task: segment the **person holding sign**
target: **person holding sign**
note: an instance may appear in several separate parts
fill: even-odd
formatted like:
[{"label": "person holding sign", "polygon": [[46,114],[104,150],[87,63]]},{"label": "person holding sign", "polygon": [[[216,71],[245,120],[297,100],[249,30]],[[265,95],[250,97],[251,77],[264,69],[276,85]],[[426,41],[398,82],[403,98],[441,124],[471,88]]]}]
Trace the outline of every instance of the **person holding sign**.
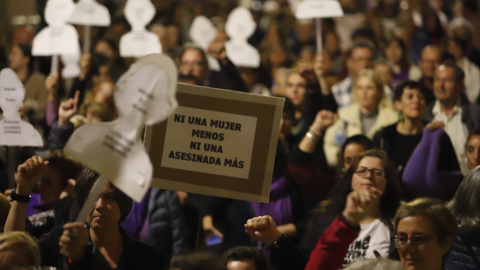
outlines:
[{"label": "person holding sign", "polygon": [[[39,246],[43,265],[55,266],[59,269],[64,269],[66,264],[68,269],[75,269],[79,266],[83,269],[168,269],[168,259],[162,251],[150,246],[131,239],[119,225],[131,210],[132,200],[109,182],[102,192],[85,224],[81,222],[67,223],[63,227],[57,226],[37,241]],[[16,175],[17,188],[12,192],[12,206],[5,227],[5,231],[23,231],[25,227],[25,217],[28,206],[29,195],[37,182],[40,175],[48,167],[48,162],[38,156],[34,156],[19,166]],[[79,174],[75,190],[76,205],[81,209],[92,187],[99,177],[97,173],[87,167]],[[67,257],[60,255],[60,248],[62,248]]]},{"label": "person holding sign", "polygon": [[207,58],[201,47],[191,43],[185,45],[180,57],[180,63],[178,71],[180,75],[193,75],[200,82],[202,86],[207,86],[244,92],[248,92],[246,85],[237,69],[232,62],[228,59],[225,48],[225,42],[221,41],[214,41],[208,46],[208,53],[219,61],[221,72],[221,76],[217,76],[219,73],[211,73],[208,66]]}]

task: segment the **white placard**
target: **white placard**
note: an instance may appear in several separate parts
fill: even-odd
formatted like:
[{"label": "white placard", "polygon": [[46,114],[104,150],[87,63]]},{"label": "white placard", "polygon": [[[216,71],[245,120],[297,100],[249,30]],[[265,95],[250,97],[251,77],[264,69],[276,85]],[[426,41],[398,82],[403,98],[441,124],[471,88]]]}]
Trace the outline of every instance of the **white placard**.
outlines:
[{"label": "white placard", "polygon": [[210,70],[220,71],[220,66],[217,60],[208,54],[207,50],[209,45],[216,37],[217,31],[213,24],[207,17],[201,15],[194,18],[189,31],[189,35],[193,42],[199,45],[206,53],[209,66]]},{"label": "white placard", "polygon": [[8,68],[6,68],[0,71],[0,106],[3,111],[3,116],[0,121],[0,145],[13,146],[42,146],[43,142],[42,138],[38,131],[29,123],[21,119],[18,113],[19,108],[22,104],[25,94],[25,89],[15,72]]},{"label": "white placard", "polygon": [[226,32],[230,39],[225,45],[228,58],[237,66],[256,68],[260,66],[260,55],[257,49],[249,44],[247,40],[255,32],[256,25],[249,10],[243,7],[239,7],[234,9],[229,16],[225,26]]},{"label": "white placard", "polygon": [[107,8],[93,0],[80,0],[76,5],[68,21],[73,24],[85,25],[96,26],[109,26],[111,22],[110,14]]},{"label": "white placard", "polygon": [[79,51],[75,54],[63,55],[61,57],[62,62],[64,66],[62,70],[62,76],[65,78],[74,78],[79,76],[81,72],[81,69],[79,63],[81,55]]},{"label": "white placard", "polygon": [[45,19],[49,26],[46,27],[39,32],[35,37],[33,41],[32,51],[32,55],[37,56],[45,56],[69,54],[76,54],[79,50],[78,35],[76,30],[73,26],[66,23],[72,12],[74,7],[72,0],[49,0],[46,5],[45,12]]},{"label": "white placard", "polygon": [[[164,150],[161,166],[167,168],[184,169],[187,165],[191,171],[248,179],[250,172],[250,163],[245,161],[251,160],[257,122],[255,117],[184,107],[180,106],[167,120],[167,130],[175,130],[175,132],[167,132],[165,137]],[[242,148],[233,148],[225,145],[225,140],[237,142]]]},{"label": "white placard", "polygon": [[335,0],[305,0],[298,4],[295,12],[295,16],[299,19],[324,18],[327,17],[340,17],[344,15],[343,10],[339,2]]},{"label": "white placard", "polygon": [[149,158],[141,142],[140,135],[145,124],[150,125],[164,120],[174,111],[177,106],[175,95],[177,73],[175,65],[171,59],[164,55],[157,54],[144,57],[130,67],[130,69],[118,80],[114,94],[115,103],[120,115],[116,121],[108,123],[89,123],[76,130],[64,148],[65,152],[97,171],[125,193],[139,202],[150,185],[152,173],[152,166]]},{"label": "white placard", "polygon": [[152,20],[155,14],[155,8],[150,0],[128,0],[124,10],[125,16],[132,28],[132,30],[121,37],[120,44],[120,55],[123,57],[141,57],[150,54],[162,53],[162,46],[158,37],[158,36],[152,33],[145,28],[148,23]]}]

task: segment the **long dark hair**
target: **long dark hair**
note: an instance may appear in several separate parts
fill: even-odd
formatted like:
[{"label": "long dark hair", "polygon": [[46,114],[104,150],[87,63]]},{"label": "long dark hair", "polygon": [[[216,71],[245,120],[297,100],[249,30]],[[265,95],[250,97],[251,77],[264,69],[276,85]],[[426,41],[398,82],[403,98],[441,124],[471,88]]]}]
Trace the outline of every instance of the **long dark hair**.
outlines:
[{"label": "long dark hair", "polygon": [[[94,184],[100,176],[97,172],[89,168],[85,168],[79,175],[75,187],[75,198],[80,210],[82,208]],[[119,222],[120,224],[126,218],[130,211],[132,207],[132,199],[125,194],[116,187],[112,185],[114,192],[114,198],[118,205],[120,209],[121,215]]]},{"label": "long dark hair", "polygon": [[344,210],[346,202],[346,198],[351,191],[351,184],[353,175],[357,169],[359,162],[365,157],[374,157],[379,159],[382,161],[384,169],[386,181],[386,188],[380,200],[380,206],[381,218],[385,223],[393,217],[400,203],[402,195],[400,183],[398,181],[396,172],[387,155],[383,150],[373,149],[363,153],[356,157],[351,165],[344,175],[334,187],[330,194],[330,203],[326,210],[332,214],[337,215]]}]

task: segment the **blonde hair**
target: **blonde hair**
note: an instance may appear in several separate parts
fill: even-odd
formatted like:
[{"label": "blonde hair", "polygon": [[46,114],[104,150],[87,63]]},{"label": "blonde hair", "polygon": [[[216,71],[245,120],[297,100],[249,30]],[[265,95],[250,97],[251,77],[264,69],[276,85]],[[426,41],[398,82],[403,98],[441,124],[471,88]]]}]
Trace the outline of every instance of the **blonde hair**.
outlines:
[{"label": "blonde hair", "polygon": [[[366,77],[372,81],[376,89],[381,95],[381,99],[379,103],[378,107],[389,107],[393,108],[393,105],[386,94],[385,95],[384,85],[380,77],[374,70],[374,69],[367,68],[365,69],[360,70],[354,83],[353,86],[354,90],[356,88],[356,84],[358,80],[362,77]],[[352,91],[353,99],[356,102],[355,91]]]},{"label": "blonde hair", "polygon": [[40,266],[41,262],[40,257],[40,252],[38,247],[36,243],[33,238],[24,232],[16,231],[11,232],[7,232],[0,235],[0,251],[3,251],[13,246],[17,246],[21,248],[24,252],[25,257],[23,257],[23,265],[34,266]]}]

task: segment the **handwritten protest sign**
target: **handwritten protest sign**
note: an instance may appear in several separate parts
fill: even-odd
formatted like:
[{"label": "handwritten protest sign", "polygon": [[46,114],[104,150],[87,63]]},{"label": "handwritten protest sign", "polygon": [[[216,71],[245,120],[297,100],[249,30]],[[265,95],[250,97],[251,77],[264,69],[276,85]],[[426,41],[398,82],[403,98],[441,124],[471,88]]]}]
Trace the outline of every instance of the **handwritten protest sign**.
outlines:
[{"label": "handwritten protest sign", "polygon": [[151,127],[147,127],[145,145],[148,150],[154,169],[152,185],[154,187],[240,199],[268,202],[280,121],[283,105],[283,99],[249,94],[204,87],[178,84],[177,91],[177,98],[179,106],[167,121]]},{"label": "handwritten protest sign", "polygon": [[138,60],[118,81],[114,95],[115,103],[119,113],[118,119],[109,123],[92,123],[84,125],[74,132],[64,148],[65,152],[97,171],[125,193],[139,202],[151,184],[152,167],[149,158],[141,142],[140,135],[145,124],[151,125],[167,118],[177,105],[175,98],[176,79],[177,75],[175,64],[168,56],[158,54],[147,56]]},{"label": "handwritten protest sign", "polygon": [[13,146],[43,146],[43,141],[41,136],[30,123],[22,120],[18,113],[18,109],[22,104],[25,94],[25,90],[16,73],[7,67],[0,72],[0,107],[3,111],[3,117],[0,121],[0,145]]},{"label": "handwritten protest sign", "polygon": [[124,10],[125,16],[132,28],[132,30],[121,37],[120,44],[120,55],[123,57],[141,57],[149,54],[160,53],[162,52],[162,46],[158,37],[158,36],[152,33],[145,28],[148,23],[152,20],[155,14],[155,8],[150,0],[128,0]]}]

